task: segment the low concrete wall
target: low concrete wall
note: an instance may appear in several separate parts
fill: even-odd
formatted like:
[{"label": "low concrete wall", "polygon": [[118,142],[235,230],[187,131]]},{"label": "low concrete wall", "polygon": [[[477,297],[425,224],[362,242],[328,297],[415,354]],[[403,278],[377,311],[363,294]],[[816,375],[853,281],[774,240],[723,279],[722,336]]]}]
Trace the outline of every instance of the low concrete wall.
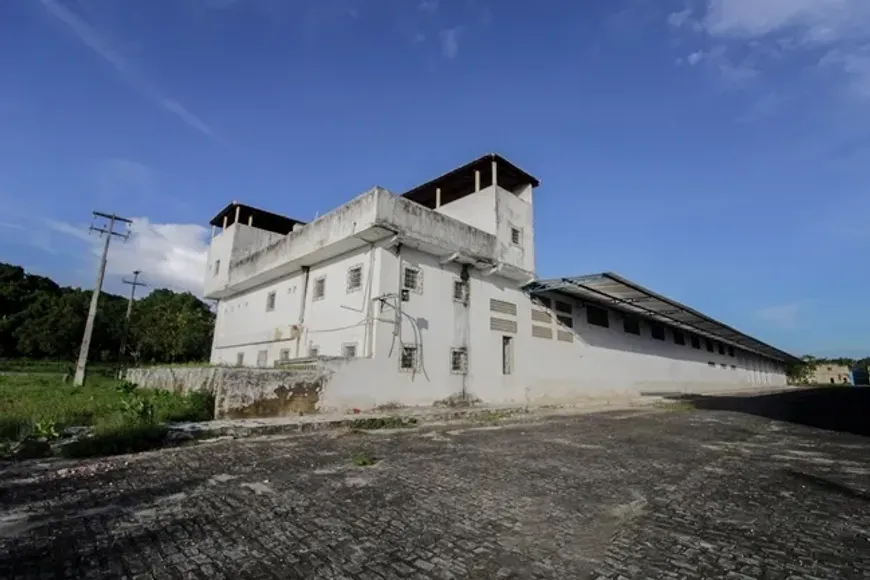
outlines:
[{"label": "low concrete wall", "polygon": [[161,389],[179,393],[204,392],[215,397],[215,418],[275,417],[290,416],[319,412],[321,395],[329,373],[319,365],[304,369],[266,369],[223,367],[168,367],[136,368],[127,370],[125,378],[143,388]]}]

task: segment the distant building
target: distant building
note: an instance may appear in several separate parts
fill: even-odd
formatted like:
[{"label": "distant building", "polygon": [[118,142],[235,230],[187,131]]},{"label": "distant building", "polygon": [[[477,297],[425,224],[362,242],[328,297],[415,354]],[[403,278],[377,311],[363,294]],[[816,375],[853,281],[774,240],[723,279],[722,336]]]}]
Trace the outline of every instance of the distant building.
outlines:
[{"label": "distant building", "polygon": [[810,382],[814,384],[852,384],[852,376],[850,367],[846,365],[830,363],[819,363],[814,370]]},{"label": "distant building", "polygon": [[[329,407],[369,407],[386,404],[423,405],[457,397],[473,397],[488,403],[550,403],[618,393],[693,391],[719,391],[757,385],[786,385],[786,366],[797,358],[613,273],[537,279],[533,201],[538,180],[496,154],[489,154],[398,196],[377,186],[308,224],[234,202],[214,217],[204,296],[219,301],[211,360],[215,364],[269,367],[312,357],[332,369],[321,403]],[[574,263],[596,248],[560,248]]]}]

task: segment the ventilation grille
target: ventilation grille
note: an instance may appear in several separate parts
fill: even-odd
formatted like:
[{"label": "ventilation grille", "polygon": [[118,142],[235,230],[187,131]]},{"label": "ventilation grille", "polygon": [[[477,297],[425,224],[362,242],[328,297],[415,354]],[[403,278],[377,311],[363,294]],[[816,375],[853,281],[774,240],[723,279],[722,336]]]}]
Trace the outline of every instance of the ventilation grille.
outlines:
[{"label": "ventilation grille", "polygon": [[491,317],[490,320],[490,329],[494,331],[504,332],[511,333],[517,333],[517,323],[516,321],[499,318]]},{"label": "ventilation grille", "polygon": [[532,328],[532,336],[538,338],[548,339],[552,339],[552,328],[533,325]]},{"label": "ventilation grille", "polygon": [[540,310],[535,309],[533,308],[531,312],[532,314],[532,320],[536,322],[549,323],[551,322],[551,317],[550,313]]},{"label": "ventilation grille", "polygon": [[563,331],[559,330],[557,334],[557,337],[559,341],[567,342],[572,343],[574,342],[574,334],[571,332]]},{"label": "ventilation grille", "polygon": [[516,304],[504,301],[494,299],[490,299],[490,311],[515,316],[517,315],[517,308]]}]

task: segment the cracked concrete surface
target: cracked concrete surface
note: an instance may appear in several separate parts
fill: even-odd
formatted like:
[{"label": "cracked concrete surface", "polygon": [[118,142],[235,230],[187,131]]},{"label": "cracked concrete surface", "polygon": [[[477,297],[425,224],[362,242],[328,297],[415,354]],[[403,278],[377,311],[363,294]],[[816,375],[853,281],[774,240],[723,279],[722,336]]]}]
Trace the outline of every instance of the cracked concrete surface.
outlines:
[{"label": "cracked concrete surface", "polygon": [[[381,433],[317,433],[288,437],[229,440],[110,459],[75,462],[31,462],[0,468],[0,578],[328,578],[333,579],[590,578],[612,580],[651,578],[832,578],[866,578],[870,559],[870,439],[733,413],[659,410],[626,417],[624,412],[549,418],[519,425]],[[355,467],[351,458],[361,451],[379,460],[373,467]]]}]

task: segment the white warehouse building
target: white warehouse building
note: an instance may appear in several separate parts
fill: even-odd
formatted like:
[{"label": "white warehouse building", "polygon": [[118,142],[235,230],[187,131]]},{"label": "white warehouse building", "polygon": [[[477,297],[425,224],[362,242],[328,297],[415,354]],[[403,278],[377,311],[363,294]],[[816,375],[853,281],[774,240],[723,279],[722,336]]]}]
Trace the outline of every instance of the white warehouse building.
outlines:
[{"label": "white warehouse building", "polygon": [[659,392],[716,392],[765,385],[786,385],[786,368],[795,357],[612,273],[545,279],[536,278],[533,198],[539,181],[498,155],[491,153],[399,196],[377,186],[308,224],[234,202],[213,218],[204,296],[218,301],[211,363],[265,368],[315,360],[330,370],[320,405],[331,408],[370,408],[386,404],[427,405],[457,398],[474,399],[493,404],[554,404],[599,397]]}]

